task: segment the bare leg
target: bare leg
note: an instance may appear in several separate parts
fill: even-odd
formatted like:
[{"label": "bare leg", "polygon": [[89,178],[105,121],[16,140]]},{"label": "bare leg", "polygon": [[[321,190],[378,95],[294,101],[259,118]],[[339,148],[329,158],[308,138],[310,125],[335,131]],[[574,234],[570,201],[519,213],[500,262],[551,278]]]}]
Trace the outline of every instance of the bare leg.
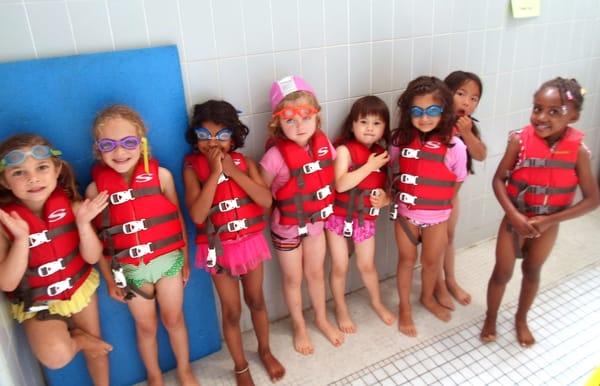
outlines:
[{"label": "bare leg", "polygon": [[345,333],[356,333],[356,327],[350,317],[345,298],[346,281],[349,263],[349,255],[347,242],[343,236],[340,236],[333,232],[327,230],[326,233],[330,254],[332,259],[332,263],[330,277],[330,285],[334,301],[336,317],[339,329]]},{"label": "bare leg", "polygon": [[510,281],[514,268],[515,263],[514,246],[511,232],[507,230],[507,220],[505,216],[501,223],[498,232],[496,247],[496,263],[491,277],[488,284],[487,297],[487,307],[486,318],[479,338],[484,342],[491,342],[496,340],[497,334],[496,329],[497,315],[507,283]]},{"label": "bare leg", "polygon": [[363,281],[368,291],[373,309],[384,323],[388,325],[393,324],[396,319],[394,314],[382,303],[379,285],[379,279],[374,260],[375,258],[375,237],[372,237],[359,243],[355,243],[355,248],[357,260],[357,265]]},{"label": "bare leg", "polygon": [[267,310],[264,298],[262,286],[263,282],[263,266],[261,265],[241,278],[244,291],[244,299],[250,311],[254,328],[258,343],[258,352],[262,363],[269,376],[272,381],[277,381],[283,378],[285,374],[285,368],[271,352],[269,340],[269,323]]},{"label": "bare leg", "polygon": [[449,321],[451,317],[450,311],[438,303],[434,296],[434,291],[437,278],[441,269],[443,253],[447,243],[447,221],[443,223],[423,228],[422,231],[422,250],[421,254],[422,272],[422,282],[421,303],[432,313],[439,319],[443,321]]},{"label": "bare leg", "polygon": [[[417,256],[417,248],[409,239],[397,220],[394,225],[395,235],[399,257],[397,268],[397,285],[399,296],[399,310],[398,327],[401,333],[411,337],[417,336],[417,330],[412,317],[412,311],[410,301],[410,297],[412,282],[412,278],[414,266]],[[411,231],[416,238],[418,235],[418,228],[412,224],[408,224]]]},{"label": "bare leg", "polygon": [[324,263],[326,248],[325,235],[323,233],[317,236],[307,236],[302,241],[304,271],[307,281],[309,294],[315,314],[315,323],[317,327],[334,346],[338,347],[343,344],[345,337],[344,333],[330,323],[327,317],[325,299]]},{"label": "bare leg", "polygon": [[459,200],[457,195],[453,200],[453,207],[450,218],[448,221],[448,244],[445,251],[443,269],[444,267],[445,284],[450,294],[462,305],[468,305],[471,301],[471,295],[462,288],[458,283],[456,279],[455,268],[455,256],[454,237],[459,215]]}]

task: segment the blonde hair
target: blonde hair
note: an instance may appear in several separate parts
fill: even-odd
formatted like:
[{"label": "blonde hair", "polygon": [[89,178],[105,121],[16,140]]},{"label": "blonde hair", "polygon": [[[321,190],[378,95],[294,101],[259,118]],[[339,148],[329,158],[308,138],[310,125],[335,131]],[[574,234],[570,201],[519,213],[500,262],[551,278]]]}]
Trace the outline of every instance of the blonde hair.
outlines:
[{"label": "blonde hair", "polygon": [[[135,126],[137,135],[142,138],[147,136],[148,129],[140,115],[134,110],[128,106],[120,104],[116,104],[111,106],[110,106],[99,112],[94,121],[92,129],[94,140],[101,138],[103,126],[110,120],[120,118],[129,122],[134,126]],[[100,159],[100,154],[94,144],[93,146],[93,152],[96,159]],[[148,149],[148,150],[150,154],[150,149]]]},{"label": "blonde hair", "polygon": [[[307,100],[309,105],[313,106],[318,112],[316,117],[317,131],[321,129],[321,121],[319,112],[321,111],[321,107],[315,95],[309,92],[305,91],[296,91],[286,96],[275,108],[273,112],[276,112],[282,108],[286,103],[293,102],[303,97]],[[272,115],[271,120],[268,125],[268,136],[273,139],[279,138],[284,139],[286,138],[282,130],[280,122],[280,118],[278,116]]]}]

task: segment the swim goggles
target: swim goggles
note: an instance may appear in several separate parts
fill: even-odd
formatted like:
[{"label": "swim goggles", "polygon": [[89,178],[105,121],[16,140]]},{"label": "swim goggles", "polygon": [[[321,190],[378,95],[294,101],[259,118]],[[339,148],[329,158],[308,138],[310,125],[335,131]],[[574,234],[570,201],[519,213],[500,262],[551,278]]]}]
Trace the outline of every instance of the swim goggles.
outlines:
[{"label": "swim goggles", "polygon": [[300,105],[302,106],[292,107],[288,106],[281,109],[273,114],[273,116],[277,116],[283,119],[291,119],[297,115],[304,119],[309,118],[316,114],[318,111],[314,106],[308,105]]},{"label": "swim goggles", "polygon": [[213,138],[219,141],[226,141],[230,140],[233,134],[233,130],[229,128],[223,128],[218,131],[214,136],[211,133],[207,128],[203,127],[199,127],[194,129],[198,141],[207,141],[213,139]]},{"label": "swim goggles", "polygon": [[410,107],[410,114],[412,118],[418,118],[424,116],[422,115],[426,115],[430,117],[438,117],[442,114],[443,110],[443,107],[438,105],[431,105],[424,109],[420,107],[416,106],[414,106]]},{"label": "swim goggles", "polygon": [[38,160],[42,160],[47,159],[53,156],[58,156],[62,154],[60,150],[52,149],[48,146],[44,145],[33,145],[30,150],[26,151],[18,149],[13,150],[9,152],[4,156],[0,162],[0,172],[9,167],[13,167],[22,164],[28,156],[30,156]]},{"label": "swim goggles", "polygon": [[128,136],[119,140],[115,140],[107,138],[103,138],[99,139],[95,142],[96,147],[99,151],[103,153],[110,152],[114,150],[119,146],[125,149],[130,150],[134,150],[140,145],[141,141],[140,137],[132,136]]}]

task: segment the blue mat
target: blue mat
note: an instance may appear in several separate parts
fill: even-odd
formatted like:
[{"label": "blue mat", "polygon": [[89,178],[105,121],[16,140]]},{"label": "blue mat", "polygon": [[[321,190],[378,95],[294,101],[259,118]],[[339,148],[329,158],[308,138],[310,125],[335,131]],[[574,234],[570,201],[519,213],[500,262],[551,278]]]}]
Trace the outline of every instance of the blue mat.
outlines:
[{"label": "blue mat", "polygon": [[[154,48],[26,61],[0,64],[0,140],[18,132],[34,132],[44,136],[63,152],[63,157],[74,167],[80,187],[84,189],[90,181],[90,168],[93,162],[91,126],[96,113],[111,104],[120,103],[129,105],[140,113],[149,129],[149,141],[153,154],[174,176],[182,205],[184,201],[181,171],[183,155],[190,150],[184,139],[187,117],[178,56],[176,45]],[[100,310],[103,337],[115,347],[110,356],[111,385],[129,385],[146,379],[145,371],[137,351],[133,321],[126,306],[109,298],[103,282],[99,290]],[[220,336],[210,277],[202,271],[194,269],[185,291],[184,311],[189,334],[191,359],[195,360],[220,349]],[[59,370],[44,370],[49,385],[72,386],[91,385],[83,357],[81,353],[69,366]],[[165,329],[161,326],[158,336],[160,365],[164,371],[174,368],[176,364]],[[190,257],[194,256],[192,223],[186,218],[187,228],[190,232]]]}]

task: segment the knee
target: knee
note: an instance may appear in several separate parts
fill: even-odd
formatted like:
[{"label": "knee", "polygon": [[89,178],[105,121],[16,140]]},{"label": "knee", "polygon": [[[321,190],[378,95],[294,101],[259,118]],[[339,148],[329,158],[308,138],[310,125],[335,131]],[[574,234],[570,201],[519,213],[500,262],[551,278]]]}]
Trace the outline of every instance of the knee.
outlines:
[{"label": "knee", "polygon": [[182,324],[184,320],[182,310],[180,310],[176,312],[172,312],[161,314],[161,319],[164,326],[167,330],[171,329],[176,328]]},{"label": "knee", "polygon": [[332,264],[331,269],[331,273],[333,276],[340,277],[344,277],[347,275],[348,269],[348,264]]},{"label": "knee", "polygon": [[503,285],[507,284],[510,280],[512,276],[512,272],[511,271],[501,270],[494,270],[493,274],[492,275],[491,280],[494,284]]},{"label": "knee", "polygon": [[540,280],[541,272],[541,266],[537,266],[533,267],[528,265],[529,264],[524,263],[523,265],[522,263],[522,268],[523,278],[529,281],[538,281]]},{"label": "knee", "polygon": [[241,316],[241,308],[239,307],[230,307],[222,309],[222,321],[224,326],[238,326],[240,322]]},{"label": "knee", "polygon": [[359,270],[362,274],[370,274],[376,271],[375,265],[373,261],[368,261],[370,262],[363,262],[357,263],[357,266]]},{"label": "knee", "polygon": [[308,281],[323,281],[324,279],[324,274],[323,267],[319,267],[311,269],[306,269],[305,271],[305,275]]},{"label": "knee", "polygon": [[399,254],[398,263],[398,267],[404,266],[408,266],[412,267],[415,265],[416,259],[416,255],[409,254]]},{"label": "knee", "polygon": [[246,295],[244,297],[245,302],[251,312],[263,311],[266,308],[264,298],[261,292],[261,294],[256,296]]},{"label": "knee", "polygon": [[152,317],[154,318],[147,318],[144,320],[136,321],[136,329],[138,334],[144,336],[155,336],[157,331],[157,322],[156,318]]},{"label": "knee", "polygon": [[37,356],[38,360],[46,367],[50,369],[59,369],[64,367],[71,362],[75,354],[75,350],[72,344],[68,342],[55,342],[48,346],[47,346],[44,353],[39,353]]},{"label": "knee", "polygon": [[302,283],[302,274],[295,274],[291,275],[287,274],[283,274],[283,283],[284,287],[289,287],[293,288],[300,287]]}]

